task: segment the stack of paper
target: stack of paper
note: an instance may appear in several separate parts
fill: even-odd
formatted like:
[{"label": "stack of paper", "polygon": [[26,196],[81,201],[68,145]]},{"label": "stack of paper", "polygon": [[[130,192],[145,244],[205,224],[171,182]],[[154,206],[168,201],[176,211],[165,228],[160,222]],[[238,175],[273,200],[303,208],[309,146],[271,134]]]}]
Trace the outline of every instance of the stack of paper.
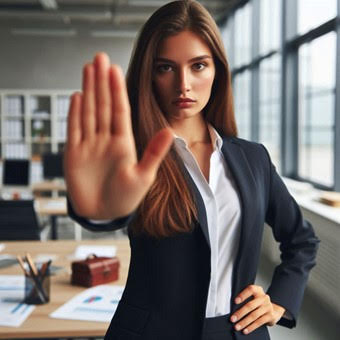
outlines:
[{"label": "stack of paper", "polygon": [[6,326],[19,327],[33,311],[35,307],[34,305],[29,305],[22,303],[24,297],[25,277],[22,275],[1,275],[0,278],[0,326]]}]

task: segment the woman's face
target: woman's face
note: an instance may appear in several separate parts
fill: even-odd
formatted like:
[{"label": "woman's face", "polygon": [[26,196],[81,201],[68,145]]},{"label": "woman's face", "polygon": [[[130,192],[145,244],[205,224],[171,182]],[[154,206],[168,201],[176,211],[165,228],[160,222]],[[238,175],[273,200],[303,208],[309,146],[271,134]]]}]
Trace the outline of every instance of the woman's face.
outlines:
[{"label": "woman's face", "polygon": [[209,100],[215,75],[215,67],[212,54],[207,44],[197,35],[190,31],[184,31],[174,36],[170,36],[162,41],[154,65],[153,79],[156,98],[161,108],[166,115],[170,124],[175,121],[191,118],[201,113]]}]

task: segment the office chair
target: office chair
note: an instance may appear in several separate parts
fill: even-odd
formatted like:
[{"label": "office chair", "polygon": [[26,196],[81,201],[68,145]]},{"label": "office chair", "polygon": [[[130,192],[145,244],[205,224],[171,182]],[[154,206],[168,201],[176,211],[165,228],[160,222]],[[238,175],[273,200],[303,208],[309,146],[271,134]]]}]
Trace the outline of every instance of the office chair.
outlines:
[{"label": "office chair", "polygon": [[0,200],[0,241],[11,240],[40,240],[40,229],[37,217],[34,208],[34,204],[33,200]]}]

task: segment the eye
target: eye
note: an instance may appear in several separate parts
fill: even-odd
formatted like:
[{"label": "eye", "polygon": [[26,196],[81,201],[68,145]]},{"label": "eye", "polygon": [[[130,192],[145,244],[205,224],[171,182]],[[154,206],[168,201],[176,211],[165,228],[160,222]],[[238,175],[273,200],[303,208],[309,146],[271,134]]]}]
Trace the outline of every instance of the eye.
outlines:
[{"label": "eye", "polygon": [[160,64],[156,66],[156,71],[159,73],[166,73],[172,71],[172,66],[168,64]]},{"label": "eye", "polygon": [[197,71],[200,71],[206,68],[207,64],[202,62],[198,62],[200,63],[196,63],[191,66]]}]

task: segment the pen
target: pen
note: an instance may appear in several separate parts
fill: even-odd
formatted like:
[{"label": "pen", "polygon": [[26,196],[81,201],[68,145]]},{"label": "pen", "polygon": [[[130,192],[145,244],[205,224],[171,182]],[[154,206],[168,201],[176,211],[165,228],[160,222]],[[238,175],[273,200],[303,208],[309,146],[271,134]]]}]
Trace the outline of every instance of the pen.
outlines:
[{"label": "pen", "polygon": [[41,280],[43,280],[52,261],[53,260],[49,260],[49,261],[43,263],[39,271],[39,278],[40,276]]}]

